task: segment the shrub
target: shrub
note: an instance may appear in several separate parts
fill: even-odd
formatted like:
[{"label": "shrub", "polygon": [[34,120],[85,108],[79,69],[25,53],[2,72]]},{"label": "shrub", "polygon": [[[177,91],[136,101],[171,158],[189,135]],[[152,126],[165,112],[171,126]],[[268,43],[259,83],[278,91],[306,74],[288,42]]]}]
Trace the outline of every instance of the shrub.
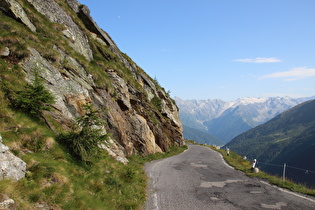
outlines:
[{"label": "shrub", "polygon": [[120,180],[115,179],[117,178],[112,177],[108,177],[104,182],[111,188],[115,188],[117,189],[121,187],[122,186],[119,181]]},{"label": "shrub", "polygon": [[129,166],[124,174],[124,177],[127,182],[130,182],[135,179],[136,175],[136,172],[130,167]]},{"label": "shrub", "polygon": [[159,97],[155,96],[153,97],[151,101],[154,106],[160,111],[162,110],[162,101]]},{"label": "shrub", "polygon": [[22,147],[32,151],[37,152],[41,151],[45,144],[43,138],[44,138],[42,134],[40,132],[36,131],[29,135],[25,134],[22,134],[20,138],[21,139]]},{"label": "shrub", "polygon": [[90,162],[92,158],[97,156],[99,152],[100,148],[99,149],[99,144],[107,141],[108,135],[102,133],[102,126],[104,123],[101,119],[99,115],[99,111],[94,109],[92,105],[83,105],[83,109],[85,110],[85,114],[77,119],[77,122],[73,129],[68,133],[59,135],[58,139],[69,151],[75,159],[86,162]]},{"label": "shrub", "polygon": [[39,117],[41,111],[44,110],[51,110],[50,105],[54,103],[56,101],[55,100],[52,94],[46,89],[42,83],[43,83],[43,81],[39,76],[37,71],[35,71],[35,76],[32,84],[26,84],[23,88],[23,89],[17,92],[16,93],[14,98],[13,99],[13,106],[18,109],[20,109],[28,113],[32,116],[35,117]]}]

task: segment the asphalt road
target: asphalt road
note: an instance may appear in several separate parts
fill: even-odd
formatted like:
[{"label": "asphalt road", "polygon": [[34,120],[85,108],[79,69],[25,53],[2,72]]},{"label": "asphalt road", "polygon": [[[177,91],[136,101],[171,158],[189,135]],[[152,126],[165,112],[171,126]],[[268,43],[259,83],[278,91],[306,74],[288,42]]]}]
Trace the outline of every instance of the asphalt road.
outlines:
[{"label": "asphalt road", "polygon": [[192,210],[196,209],[201,210],[209,209],[213,210],[220,209],[224,210],[245,209],[251,210],[256,209],[290,209],[294,210],[303,209],[315,209],[315,198],[303,196],[268,184],[257,178],[249,178],[242,172],[238,171],[227,165],[219,153],[206,147],[195,145],[188,145],[189,149],[181,154],[165,159],[151,162],[145,165],[145,170],[150,181],[149,194],[145,209],[151,210],[155,209],[166,210]]}]

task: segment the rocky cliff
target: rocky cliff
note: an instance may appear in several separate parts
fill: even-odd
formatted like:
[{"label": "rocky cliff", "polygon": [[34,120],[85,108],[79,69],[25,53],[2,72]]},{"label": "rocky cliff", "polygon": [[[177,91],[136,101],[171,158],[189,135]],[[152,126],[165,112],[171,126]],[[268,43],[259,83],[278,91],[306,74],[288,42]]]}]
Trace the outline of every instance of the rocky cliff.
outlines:
[{"label": "rocky cliff", "polygon": [[[101,114],[106,123],[103,131],[110,134],[110,144],[106,148],[112,156],[123,162],[127,162],[126,157],[136,154],[146,155],[152,153],[165,151],[171,146],[182,146],[184,143],[182,135],[182,126],[178,114],[178,109],[175,103],[165,91],[156,81],[151,78],[126,55],[120,51],[110,36],[97,25],[90,16],[88,8],[75,0],[0,0],[0,25],[1,83],[1,92],[2,108],[11,107],[10,98],[15,90],[19,89],[18,85],[31,82],[37,74],[44,79],[44,86],[51,92],[55,99],[55,103],[51,105],[52,109],[41,112],[41,117],[51,130],[58,133],[69,129],[75,118],[82,115],[82,105],[90,103],[99,110],[104,110]],[[5,118],[11,118],[9,113],[1,113]],[[7,129],[4,122],[1,132]],[[16,125],[20,128],[25,125]]]}]

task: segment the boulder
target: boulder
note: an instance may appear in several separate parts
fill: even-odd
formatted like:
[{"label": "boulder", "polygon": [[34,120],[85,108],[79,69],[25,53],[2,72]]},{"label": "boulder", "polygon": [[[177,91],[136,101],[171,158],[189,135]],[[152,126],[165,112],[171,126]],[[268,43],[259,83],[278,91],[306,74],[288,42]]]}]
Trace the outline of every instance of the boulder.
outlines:
[{"label": "boulder", "polygon": [[9,198],[7,198],[0,202],[0,209],[16,209],[15,201],[13,199]]},{"label": "boulder", "polygon": [[26,163],[19,158],[14,155],[10,152],[8,147],[2,144],[2,138],[0,135],[0,179],[12,179],[17,181],[25,177],[26,167]]},{"label": "boulder", "polygon": [[0,56],[4,57],[9,56],[10,52],[9,48],[7,47],[3,47],[5,48],[0,49]]}]

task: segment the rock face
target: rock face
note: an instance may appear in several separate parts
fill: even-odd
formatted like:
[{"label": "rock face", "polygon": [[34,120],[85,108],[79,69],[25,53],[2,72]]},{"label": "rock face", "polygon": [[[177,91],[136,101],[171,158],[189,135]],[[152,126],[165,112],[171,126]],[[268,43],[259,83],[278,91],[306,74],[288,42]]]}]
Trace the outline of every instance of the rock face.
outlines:
[{"label": "rock face", "polygon": [[18,20],[25,24],[32,32],[36,32],[36,28],[29,19],[24,10],[19,3],[14,0],[0,0],[1,5],[3,5],[2,10],[9,14],[13,16]]},{"label": "rock face", "polygon": [[62,32],[72,41],[68,43],[78,52],[85,56],[88,60],[92,60],[93,58],[92,52],[89,46],[87,38],[79,28],[73,21],[73,20],[58,4],[58,3],[53,0],[44,0],[46,1],[38,0],[28,0],[36,9],[38,11],[47,17],[51,22],[58,23],[64,25],[66,29]]},{"label": "rock face", "polygon": [[[165,151],[171,146],[180,146],[184,144],[182,133],[182,126],[179,118],[177,106],[164,90],[126,55],[121,52],[107,33],[98,27],[89,14],[89,9],[75,0],[62,1],[58,0],[0,0],[1,4],[0,10],[4,11],[4,15],[15,20],[19,23],[16,27],[24,27],[31,30],[27,35],[19,35],[18,39],[26,49],[26,57],[18,57],[18,63],[13,61],[12,65],[17,65],[23,69],[26,81],[30,82],[34,79],[35,71],[45,80],[45,86],[54,96],[57,101],[53,105],[53,111],[44,111],[42,115],[49,127],[57,133],[61,131],[56,125],[61,125],[62,130],[67,130],[76,117],[82,115],[82,104],[91,103],[100,110],[104,110],[102,116],[106,122],[104,133],[109,133],[111,145],[103,146],[112,156],[125,163],[127,157],[134,154],[146,154]],[[2,41],[3,49],[16,50],[8,42]],[[51,26],[52,35],[43,31],[43,27]],[[17,60],[10,55],[4,57],[8,62]],[[48,43],[54,43],[45,50],[40,48]],[[12,5],[19,5],[19,10],[13,9]],[[56,27],[61,30],[55,31]]]},{"label": "rock face", "polygon": [[9,150],[9,148],[2,144],[2,138],[0,135],[0,179],[9,179],[18,180],[22,178],[24,178],[26,170],[26,163],[19,158],[13,155]]}]

